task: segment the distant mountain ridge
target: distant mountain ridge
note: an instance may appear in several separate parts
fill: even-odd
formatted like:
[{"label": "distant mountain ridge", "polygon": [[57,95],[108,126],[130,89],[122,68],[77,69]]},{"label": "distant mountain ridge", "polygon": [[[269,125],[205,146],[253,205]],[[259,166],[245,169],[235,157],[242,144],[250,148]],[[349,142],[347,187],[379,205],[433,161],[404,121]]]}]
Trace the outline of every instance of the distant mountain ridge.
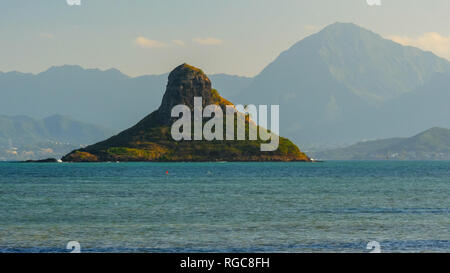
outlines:
[{"label": "distant mountain ridge", "polygon": [[317,158],[329,160],[450,160],[450,129],[436,127],[408,138],[395,138],[371,141],[357,143],[348,147],[344,148],[320,152],[314,155]]},{"label": "distant mountain ridge", "polygon": [[22,115],[20,116],[6,116],[0,115],[0,160],[18,160],[39,159],[45,157],[59,157],[68,152],[82,145],[86,145],[100,140],[113,134],[112,130],[106,129],[98,126],[77,121],[65,116],[55,115],[39,120]]},{"label": "distant mountain ridge", "polygon": [[[96,69],[85,69],[77,65],[66,65],[57,67],[52,67],[45,71],[37,74],[14,72],[0,73],[0,114],[11,115],[24,115],[38,117],[44,117],[57,113],[69,116],[79,120],[103,125],[119,131],[132,125],[134,121],[145,116],[150,109],[157,107],[167,82],[167,74],[155,75],[145,75],[137,77],[130,77],[115,69],[102,70]],[[220,74],[210,76],[216,83],[214,88],[220,88],[223,92],[232,94],[245,87],[250,80],[249,78]]]},{"label": "distant mountain ridge", "polygon": [[[450,108],[447,103],[450,99],[450,62],[431,53],[412,47],[400,45],[373,32],[351,23],[335,23],[300,41],[282,53],[259,74],[254,79],[223,74],[209,75],[215,88],[220,90],[222,95],[239,104],[280,104],[280,133],[309,148],[318,148],[347,145],[365,139],[388,138],[396,135],[405,136],[436,126],[450,128]],[[135,120],[142,119],[150,110],[157,107],[162,98],[168,74],[128,77],[116,69],[103,70],[93,69],[84,69],[78,66],[54,67],[36,75],[16,72],[0,73],[0,113],[11,115],[23,114],[35,117],[42,117],[58,113],[111,128],[118,132],[132,125]]]},{"label": "distant mountain ridge", "polygon": [[[365,138],[382,138],[394,135],[410,135],[414,129],[424,130],[433,126],[450,127],[450,119],[437,115],[430,115],[429,112],[447,113],[446,108],[434,109],[421,109],[420,115],[432,120],[432,125],[425,121],[417,124],[411,129],[398,130],[397,124],[401,123],[403,116],[398,118],[388,114],[398,111],[406,113],[418,111],[413,107],[401,103],[403,98],[429,85],[440,89],[435,92],[450,94],[450,86],[435,86],[434,80],[438,74],[450,80],[450,62],[431,53],[412,47],[406,47],[386,39],[375,33],[350,23],[336,23],[325,28],[321,31],[302,40],[283,52],[256,77],[248,88],[239,94],[235,100],[241,103],[280,104],[281,132],[298,142],[313,145],[352,143]],[[426,101],[440,99],[419,96]],[[394,100],[401,102],[393,106],[389,104]]]}]

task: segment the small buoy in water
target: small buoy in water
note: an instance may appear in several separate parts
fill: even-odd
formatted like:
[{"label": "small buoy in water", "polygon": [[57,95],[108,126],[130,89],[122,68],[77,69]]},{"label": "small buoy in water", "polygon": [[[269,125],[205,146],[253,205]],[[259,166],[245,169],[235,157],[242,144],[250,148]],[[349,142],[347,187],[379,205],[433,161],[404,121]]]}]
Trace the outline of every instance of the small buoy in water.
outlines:
[{"label": "small buoy in water", "polygon": [[170,172],[166,171],[166,175],[170,174],[168,173]]}]

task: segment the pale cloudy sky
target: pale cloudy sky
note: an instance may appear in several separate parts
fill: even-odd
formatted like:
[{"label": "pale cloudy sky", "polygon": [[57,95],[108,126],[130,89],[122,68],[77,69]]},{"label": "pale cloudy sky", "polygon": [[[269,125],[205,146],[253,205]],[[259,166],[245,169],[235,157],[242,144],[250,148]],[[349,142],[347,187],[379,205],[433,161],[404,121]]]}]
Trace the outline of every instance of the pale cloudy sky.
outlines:
[{"label": "pale cloudy sky", "polygon": [[283,51],[299,40],[329,24],[336,22],[353,22],[403,44],[416,46],[433,52],[450,60],[450,0],[381,0],[382,6],[369,6],[365,0],[163,0],[81,0],[81,6],[68,6],[65,0],[0,0],[0,71],[40,72],[53,65],[78,64],[84,67],[105,69],[114,67],[129,75],[158,74],[167,72],[180,63],[187,62],[200,67],[208,73],[225,73],[249,76],[254,76]]}]

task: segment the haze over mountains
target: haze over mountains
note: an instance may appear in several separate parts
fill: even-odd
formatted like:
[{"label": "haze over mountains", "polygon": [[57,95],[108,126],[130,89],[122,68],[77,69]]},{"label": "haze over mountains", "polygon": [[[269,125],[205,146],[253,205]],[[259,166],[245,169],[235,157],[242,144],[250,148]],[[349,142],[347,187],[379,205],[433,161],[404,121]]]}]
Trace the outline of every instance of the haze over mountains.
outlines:
[{"label": "haze over mountains", "polygon": [[450,129],[447,129],[435,127],[412,137],[406,138],[394,138],[379,140],[363,142],[358,143],[345,148],[336,149],[317,153],[314,156],[321,159],[330,160],[418,160],[450,160]]},{"label": "haze over mountains", "polygon": [[[17,72],[0,73],[0,114],[9,115],[23,115],[42,118],[55,114],[66,115],[78,120],[97,124],[107,128],[111,128],[117,132],[129,127],[137,120],[141,119],[152,109],[156,108],[161,100],[166,86],[168,73],[160,75],[148,75],[132,78],[115,69],[103,71],[96,69],[85,69],[76,65],[67,65],[58,67],[53,67],[37,75]],[[222,74],[210,76],[216,88],[232,93],[247,86],[248,78]]]},{"label": "haze over mountains", "polygon": [[70,151],[83,145],[87,145],[113,135],[113,131],[94,125],[77,121],[65,116],[58,115],[54,115],[40,120],[31,118],[26,116],[0,116],[0,160],[18,160],[39,159],[47,157],[60,157]]},{"label": "haze over mountains", "polygon": [[[450,62],[431,53],[412,47],[405,47],[370,31],[350,23],[336,23],[300,41],[281,54],[258,75],[253,78],[238,77],[222,74],[209,76],[215,89],[235,104],[280,104],[280,134],[288,137],[301,147],[322,148],[354,143],[364,139],[374,139],[406,136],[435,127],[450,127]],[[157,107],[162,98],[167,81],[167,75],[150,75],[131,78],[114,69],[103,71],[95,69],[84,69],[78,66],[54,67],[37,75],[14,72],[0,74],[0,114],[14,115],[21,114],[37,117],[43,117],[57,113],[67,115],[82,121],[90,122],[119,131],[132,125],[134,121],[141,119],[152,109]]]},{"label": "haze over mountains", "polygon": [[[249,88],[239,94],[237,100],[245,103],[280,104],[281,129],[284,134],[303,144],[334,144],[353,143],[359,140],[411,135],[416,132],[425,130],[434,126],[450,127],[449,106],[442,103],[434,104],[440,101],[450,101],[450,62],[429,52],[425,52],[413,47],[406,47],[383,38],[377,34],[352,24],[336,23],[299,42],[283,53],[255,77]],[[422,104],[418,109],[417,103]]]}]

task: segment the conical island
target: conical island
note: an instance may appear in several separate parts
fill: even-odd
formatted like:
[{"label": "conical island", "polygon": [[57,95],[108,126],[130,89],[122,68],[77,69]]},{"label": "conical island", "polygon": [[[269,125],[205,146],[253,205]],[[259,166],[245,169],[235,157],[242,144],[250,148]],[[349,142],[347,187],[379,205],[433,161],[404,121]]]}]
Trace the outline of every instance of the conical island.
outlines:
[{"label": "conical island", "polygon": [[[299,148],[288,139],[280,137],[278,148],[273,151],[260,151],[261,143],[268,143],[258,137],[257,140],[192,140],[183,140],[176,141],[171,135],[171,127],[178,118],[172,117],[171,112],[175,105],[185,105],[194,111],[194,97],[202,97],[202,107],[209,105],[216,105],[225,111],[226,106],[233,106],[233,104],[220,96],[218,92],[211,87],[211,82],[202,70],[186,64],[182,64],[176,68],[169,74],[167,87],[160,106],[157,110],[148,115],[134,126],[106,140],[72,152],[61,159],[66,162],[96,162],[119,161],[245,161],[310,161],[309,157],[301,152]],[[245,131],[249,131],[249,124],[253,122],[247,115],[245,121]],[[205,120],[201,120],[203,125]]]}]

